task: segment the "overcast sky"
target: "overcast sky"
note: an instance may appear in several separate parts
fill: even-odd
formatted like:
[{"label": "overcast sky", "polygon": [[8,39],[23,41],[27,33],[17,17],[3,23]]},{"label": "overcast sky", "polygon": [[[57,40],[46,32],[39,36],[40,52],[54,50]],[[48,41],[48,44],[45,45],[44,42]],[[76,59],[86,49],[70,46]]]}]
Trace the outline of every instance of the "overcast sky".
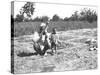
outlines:
[{"label": "overcast sky", "polygon": [[[39,3],[35,3],[35,11],[33,17],[34,18],[38,16],[40,17],[43,16],[47,16],[51,18],[52,18],[53,15],[56,14],[60,16],[62,18],[66,17],[70,17],[75,11],[79,11],[83,9],[84,8],[88,8],[89,10],[89,8],[94,10],[97,11],[97,7],[88,6],[84,6],[72,5],[67,5],[53,4],[47,4]],[[20,8],[21,10],[22,5],[23,7],[26,2],[15,2],[14,5],[14,17],[15,17],[17,13],[18,15]]]}]

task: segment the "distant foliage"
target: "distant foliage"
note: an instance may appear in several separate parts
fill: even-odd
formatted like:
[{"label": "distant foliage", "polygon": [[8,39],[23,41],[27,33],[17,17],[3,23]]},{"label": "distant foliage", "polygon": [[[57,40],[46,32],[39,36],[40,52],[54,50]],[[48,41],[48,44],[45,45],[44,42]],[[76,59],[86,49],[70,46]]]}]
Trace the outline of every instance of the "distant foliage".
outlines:
[{"label": "distant foliage", "polygon": [[97,21],[97,15],[96,11],[92,10],[93,9],[89,9],[83,8],[85,9],[81,10],[80,14],[78,11],[76,11],[70,16],[72,17],[67,18],[69,17],[65,17],[64,20],[65,21],[87,21],[91,23],[91,22],[96,21]]},{"label": "distant foliage", "polygon": [[78,21],[79,20],[79,16],[78,11],[75,11],[73,15],[72,13],[72,15],[69,19],[69,20],[74,21]]},{"label": "distant foliage", "polygon": [[[91,23],[91,22],[96,21],[97,21],[97,15],[96,11],[95,11],[91,9],[87,9],[85,8],[80,11],[81,12],[75,11],[70,17],[66,17],[63,19],[56,14],[52,17],[53,18],[49,20],[51,21],[87,21]],[[48,21],[49,17],[45,16],[41,16],[43,17],[37,17],[32,21],[39,21],[43,22],[44,21]]]},{"label": "distant foliage", "polygon": [[67,21],[69,21],[69,19],[70,18],[66,17],[62,20]]},{"label": "distant foliage", "polygon": [[24,20],[24,16],[21,14],[17,14],[15,20],[15,22],[22,22]]},{"label": "distant foliage", "polygon": [[15,22],[24,22],[22,21],[27,22],[45,22],[49,20],[50,19],[50,21],[89,21],[87,22],[91,23],[95,21],[97,21],[97,12],[94,10],[85,8],[83,9],[79,12],[80,11],[76,11],[69,17],[65,17],[64,19],[59,16],[56,14],[55,13],[51,19],[50,18],[47,16],[40,16],[33,19],[32,20],[32,16],[34,12],[35,8],[34,7],[34,3],[30,2],[27,2],[20,10],[20,14],[17,14],[15,20]]},{"label": "distant foliage", "polygon": [[47,16],[43,16],[41,17],[37,17],[33,19],[33,22],[45,22],[49,20],[49,17]]},{"label": "distant foliage", "polygon": [[45,22],[49,20],[49,17],[45,16],[42,16],[41,19],[42,22]]},{"label": "distant foliage", "polygon": [[89,9],[84,8],[80,13],[80,15],[79,20],[82,21],[86,21],[90,22],[97,21],[97,15],[96,11]]},{"label": "distant foliage", "polygon": [[60,19],[60,17],[59,16],[55,14],[52,18],[51,21],[59,21]]},{"label": "distant foliage", "polygon": [[35,21],[40,22],[41,22],[41,18],[37,17],[33,19],[33,22],[37,22]]}]

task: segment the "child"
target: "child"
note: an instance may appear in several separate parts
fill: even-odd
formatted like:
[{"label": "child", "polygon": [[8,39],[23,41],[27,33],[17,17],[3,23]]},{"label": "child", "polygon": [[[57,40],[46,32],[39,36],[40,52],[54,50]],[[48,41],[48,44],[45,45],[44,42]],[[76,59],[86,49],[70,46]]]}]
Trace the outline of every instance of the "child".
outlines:
[{"label": "child", "polygon": [[56,54],[56,48],[57,40],[56,29],[54,28],[53,27],[50,39],[51,45],[52,53],[54,53],[53,51],[54,49]]}]

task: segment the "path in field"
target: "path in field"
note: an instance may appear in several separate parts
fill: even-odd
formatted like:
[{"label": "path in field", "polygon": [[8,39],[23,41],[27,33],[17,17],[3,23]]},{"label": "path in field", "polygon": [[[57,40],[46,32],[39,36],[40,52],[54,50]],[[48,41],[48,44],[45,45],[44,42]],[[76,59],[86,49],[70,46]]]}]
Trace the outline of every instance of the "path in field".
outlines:
[{"label": "path in field", "polygon": [[[96,38],[97,36],[97,29],[79,29],[81,30],[77,30],[63,31],[58,33],[59,37],[60,40],[66,42],[66,44],[63,44],[62,47],[57,50],[57,54],[53,55],[48,54],[44,56],[36,55],[32,44],[33,44],[31,40],[32,40],[33,35],[27,35],[19,37],[14,38],[14,67],[15,73],[22,73],[39,72],[46,72],[57,71],[74,70],[79,70],[96,69],[97,67],[97,53],[96,49],[95,51],[91,51],[87,50],[90,48],[84,43],[88,38]],[[47,51],[50,52],[50,50]]]}]

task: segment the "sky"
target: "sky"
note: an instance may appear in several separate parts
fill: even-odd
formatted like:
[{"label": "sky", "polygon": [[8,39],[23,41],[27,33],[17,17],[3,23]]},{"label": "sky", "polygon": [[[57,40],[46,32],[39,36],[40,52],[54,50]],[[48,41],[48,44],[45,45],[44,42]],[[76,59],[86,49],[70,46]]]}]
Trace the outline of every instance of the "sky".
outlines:
[{"label": "sky", "polygon": [[[45,16],[49,16],[47,17],[52,18],[52,16],[56,14],[62,18],[69,17],[76,11],[79,11],[83,9],[84,8],[90,9],[89,8],[94,10],[97,11],[97,7],[90,6],[86,6],[72,5],[67,5],[53,4],[48,4],[44,3],[46,4],[42,3],[35,3],[35,7],[34,5],[35,9],[35,11],[32,17],[33,18],[37,17],[38,15],[38,17]],[[27,2],[15,2],[14,5],[14,17],[17,17],[15,16],[19,13],[19,9],[20,10],[22,6],[25,6],[23,5]]]}]

